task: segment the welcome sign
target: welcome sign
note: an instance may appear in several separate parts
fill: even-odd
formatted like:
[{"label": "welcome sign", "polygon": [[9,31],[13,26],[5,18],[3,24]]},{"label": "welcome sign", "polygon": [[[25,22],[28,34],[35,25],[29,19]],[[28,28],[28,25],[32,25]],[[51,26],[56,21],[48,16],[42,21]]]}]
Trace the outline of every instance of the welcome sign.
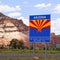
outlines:
[{"label": "welcome sign", "polygon": [[50,15],[32,15],[31,17],[30,15],[29,26],[29,41],[32,42],[50,42]]}]

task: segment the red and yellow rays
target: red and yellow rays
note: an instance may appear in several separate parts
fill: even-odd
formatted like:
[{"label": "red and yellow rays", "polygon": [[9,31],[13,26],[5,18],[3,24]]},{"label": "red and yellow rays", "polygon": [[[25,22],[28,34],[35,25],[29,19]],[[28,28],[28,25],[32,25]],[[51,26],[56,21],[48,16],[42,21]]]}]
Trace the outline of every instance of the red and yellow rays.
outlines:
[{"label": "red and yellow rays", "polygon": [[29,24],[30,28],[35,28],[39,31],[37,32],[42,32],[40,31],[44,28],[50,28],[50,20],[31,20]]}]

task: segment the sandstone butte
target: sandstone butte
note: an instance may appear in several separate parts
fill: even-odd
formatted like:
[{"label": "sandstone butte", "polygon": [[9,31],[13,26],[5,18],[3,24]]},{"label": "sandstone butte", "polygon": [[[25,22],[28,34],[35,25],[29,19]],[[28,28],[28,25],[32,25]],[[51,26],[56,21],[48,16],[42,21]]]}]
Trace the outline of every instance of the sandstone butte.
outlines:
[{"label": "sandstone butte", "polygon": [[25,25],[22,20],[20,20],[12,18],[9,17],[4,15],[5,14],[0,13],[0,45],[5,45],[5,46],[9,44],[12,39],[23,40],[25,42],[27,42],[28,38],[28,26]]}]

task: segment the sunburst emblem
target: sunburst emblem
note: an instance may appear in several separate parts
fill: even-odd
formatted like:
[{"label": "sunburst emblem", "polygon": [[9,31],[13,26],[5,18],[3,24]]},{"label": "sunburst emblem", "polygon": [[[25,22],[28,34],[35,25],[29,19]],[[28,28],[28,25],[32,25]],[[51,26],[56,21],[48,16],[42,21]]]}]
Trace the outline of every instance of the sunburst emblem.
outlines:
[{"label": "sunburst emblem", "polygon": [[31,20],[29,24],[30,28],[35,28],[39,31],[37,32],[41,32],[43,28],[50,28],[50,20]]}]

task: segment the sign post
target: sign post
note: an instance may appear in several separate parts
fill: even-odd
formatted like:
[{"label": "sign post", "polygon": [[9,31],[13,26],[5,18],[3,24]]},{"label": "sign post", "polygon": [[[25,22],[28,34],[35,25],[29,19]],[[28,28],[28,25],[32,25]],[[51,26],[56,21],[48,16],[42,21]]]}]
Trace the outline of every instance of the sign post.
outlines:
[{"label": "sign post", "polygon": [[34,49],[35,50],[34,46],[34,42],[33,44],[33,56],[35,53]]},{"label": "sign post", "polygon": [[[30,16],[30,20],[29,20],[29,42],[31,42],[31,43],[37,43],[37,42],[40,42],[41,43],[41,42],[43,43],[44,41],[45,43],[49,43],[50,42],[50,15],[32,15]],[[47,46],[45,45],[45,52],[47,52]],[[46,56],[46,53],[45,53],[45,56]],[[34,48],[36,48],[34,47]],[[34,45],[33,45],[34,46]],[[33,49],[34,50],[34,49]]]},{"label": "sign post", "polygon": [[47,43],[45,43],[45,60],[47,60]]}]

